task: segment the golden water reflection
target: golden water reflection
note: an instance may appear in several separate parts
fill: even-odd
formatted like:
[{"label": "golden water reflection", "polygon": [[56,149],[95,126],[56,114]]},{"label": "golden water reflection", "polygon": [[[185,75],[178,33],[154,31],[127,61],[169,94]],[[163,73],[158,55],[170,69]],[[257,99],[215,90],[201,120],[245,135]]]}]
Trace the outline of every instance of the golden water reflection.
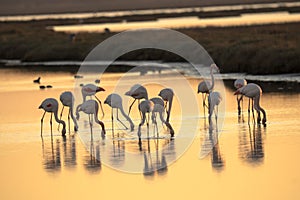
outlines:
[{"label": "golden water reflection", "polygon": [[[300,99],[300,94],[280,91],[264,92],[261,104],[267,112],[268,120],[266,127],[248,124],[247,111],[244,109],[244,122],[238,119],[236,100],[233,95],[234,87],[227,84],[224,98],[222,102],[226,109],[225,115],[219,117],[224,119],[224,126],[218,125],[218,131],[209,128],[208,120],[202,116],[202,111],[200,106],[200,116],[195,117],[181,118],[182,112],[178,107],[172,110],[171,124],[178,130],[178,124],[182,124],[185,134],[172,141],[166,139],[152,140],[143,140],[141,152],[137,140],[112,140],[108,133],[107,140],[98,139],[101,132],[96,133],[94,142],[90,141],[90,133],[88,127],[81,126],[80,133],[85,134],[89,141],[87,149],[77,134],[72,133],[63,138],[54,126],[53,131],[53,137],[51,137],[49,124],[45,123],[43,140],[40,136],[40,120],[42,113],[37,107],[45,97],[51,97],[58,98],[62,91],[73,89],[74,80],[69,73],[50,73],[40,74],[45,82],[50,80],[54,87],[48,90],[41,90],[31,82],[37,74],[25,73],[6,73],[5,80],[0,79],[1,110],[0,143],[0,177],[1,199],[52,199],[56,198],[65,199],[69,198],[76,199],[100,197],[106,199],[112,199],[142,197],[146,199],[163,198],[180,199],[189,197],[213,199],[300,199],[300,175],[299,171],[300,161],[298,154],[300,150],[299,120],[300,112],[297,106]],[[138,166],[144,173],[126,173],[109,167],[110,163],[120,167],[129,164],[137,164],[127,156],[128,152],[136,153],[142,157]],[[199,124],[196,135],[192,143],[182,156],[178,156],[184,138],[195,124]],[[120,75],[116,74],[107,74],[101,80],[101,84],[110,93],[114,83]],[[148,84],[147,86],[153,95],[159,90],[160,86]],[[200,79],[187,79],[195,91]],[[200,157],[204,144],[209,148],[205,157]],[[106,124],[110,124],[110,115],[103,119]],[[129,88],[136,79],[132,79],[124,89]],[[103,100],[108,94],[104,93],[97,96]],[[201,106],[201,95],[195,95]],[[111,108],[105,107],[105,112],[109,113]],[[253,188],[256,192],[249,192],[249,188]],[[177,161],[171,162],[175,157],[179,157]],[[140,123],[136,117],[135,124]],[[4,86],[12,86],[10,90]],[[144,78],[150,78],[147,74]],[[157,145],[160,150],[156,151]],[[218,137],[213,136],[217,133]]]}]

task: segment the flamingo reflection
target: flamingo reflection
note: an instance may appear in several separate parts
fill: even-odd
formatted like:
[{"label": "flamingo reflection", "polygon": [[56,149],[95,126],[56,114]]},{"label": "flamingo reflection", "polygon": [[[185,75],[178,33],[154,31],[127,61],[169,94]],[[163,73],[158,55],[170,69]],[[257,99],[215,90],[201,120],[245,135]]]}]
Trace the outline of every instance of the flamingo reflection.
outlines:
[{"label": "flamingo reflection", "polygon": [[[118,139],[114,139],[112,143],[113,143],[112,148],[110,155],[110,162],[111,162],[113,166],[120,166],[124,163],[125,159],[125,140],[124,140],[117,138]],[[119,135],[121,139],[122,138],[124,137],[124,133],[122,133]]]},{"label": "flamingo reflection", "polygon": [[205,136],[204,140],[202,143],[200,155],[200,159],[202,159],[206,157],[207,155],[211,155],[211,160],[212,168],[218,172],[223,170],[225,166],[225,161],[223,157],[222,156],[221,150],[219,145],[218,132],[218,131],[210,128],[208,132]]},{"label": "flamingo reflection", "polygon": [[[175,141],[173,140],[167,140],[170,142],[163,144],[160,144],[161,141],[158,139],[153,140],[147,139],[147,146],[145,151],[144,152],[144,166],[143,173],[145,177],[152,177],[156,174],[161,175],[165,174],[168,170],[168,165],[167,160],[164,149],[167,147],[168,143],[172,143]],[[161,146],[165,147],[162,149],[160,149],[160,145]],[[150,150],[154,147],[154,152]]]},{"label": "flamingo reflection", "polygon": [[69,138],[63,137],[63,149],[64,161],[64,165],[67,167],[73,167],[77,165],[76,147],[76,138],[73,134],[72,136],[68,137]]},{"label": "flamingo reflection", "polygon": [[98,143],[93,143],[95,142],[91,139],[89,147],[89,153],[84,158],[84,166],[88,172],[89,171],[91,173],[96,173],[100,171],[101,169],[102,163],[101,165],[100,150],[100,144]]},{"label": "flamingo reflection", "polygon": [[46,146],[47,144],[46,145],[42,136],[42,139],[43,163],[45,170],[53,172],[60,171],[61,169],[61,159],[60,146],[60,142],[58,138],[56,141],[56,145],[54,149],[54,145],[53,138],[51,135],[50,146]]},{"label": "flamingo reflection", "polygon": [[265,130],[265,127],[258,126],[254,124],[253,126],[249,125],[247,126],[249,127],[244,127],[243,133],[240,133],[239,142],[239,150],[240,158],[245,161],[251,164],[260,164],[263,162],[264,158],[264,150],[263,143],[262,130]]}]

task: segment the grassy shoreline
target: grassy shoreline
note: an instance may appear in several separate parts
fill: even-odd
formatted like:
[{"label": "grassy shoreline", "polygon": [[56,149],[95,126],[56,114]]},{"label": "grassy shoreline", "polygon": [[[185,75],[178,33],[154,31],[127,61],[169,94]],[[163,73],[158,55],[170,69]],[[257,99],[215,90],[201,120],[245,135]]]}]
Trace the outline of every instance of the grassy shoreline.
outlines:
[{"label": "grassy shoreline", "polygon": [[[208,52],[216,63],[223,68],[225,73],[234,72],[239,72],[251,74],[269,74],[292,73],[300,73],[300,23],[290,23],[286,24],[276,24],[238,27],[231,27],[219,28],[217,27],[181,29],[177,30],[192,38],[201,44]],[[78,33],[74,41],[70,39],[70,35],[66,33],[60,33],[44,28],[53,22],[30,21],[32,22],[9,22],[1,23],[0,30],[0,59],[19,59],[23,61],[38,61],[83,60],[88,53],[98,44],[117,33]],[[180,57],[171,53],[150,49],[131,52],[120,57],[119,60],[159,60],[171,62],[183,61]]]}]

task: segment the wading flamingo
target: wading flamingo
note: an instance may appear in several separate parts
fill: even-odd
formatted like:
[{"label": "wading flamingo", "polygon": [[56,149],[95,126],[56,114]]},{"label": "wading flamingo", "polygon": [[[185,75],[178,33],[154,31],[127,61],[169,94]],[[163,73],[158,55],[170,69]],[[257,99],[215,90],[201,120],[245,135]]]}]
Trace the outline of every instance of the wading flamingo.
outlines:
[{"label": "wading flamingo", "polygon": [[130,90],[125,93],[125,95],[130,96],[133,98],[134,98],[134,100],[130,106],[129,105],[129,110],[128,114],[129,116],[132,107],[136,100],[138,99],[138,104],[140,104],[140,99],[143,99],[148,100],[148,95],[147,91],[145,87],[139,84],[136,84],[132,86]]},{"label": "wading flamingo", "polygon": [[[266,113],[264,109],[260,106],[260,98],[262,94],[262,91],[259,85],[252,83],[250,83],[240,88],[234,93],[235,95],[240,94],[245,96],[253,100],[254,102],[254,108],[257,112],[258,116],[257,119],[257,123],[260,123],[261,119],[260,114],[261,111],[263,114],[262,124],[265,125],[267,120],[266,117]],[[248,116],[250,113],[250,102],[249,100],[248,109]],[[253,105],[252,107],[252,113],[253,111]],[[254,113],[253,114],[254,116]]]},{"label": "wading flamingo", "polygon": [[[155,97],[150,99],[154,104],[152,111],[152,116],[151,118],[153,123],[155,124],[157,132],[157,138],[158,136],[158,130],[156,118],[156,114],[158,113],[160,117],[161,122],[166,125],[170,132],[172,138],[173,136],[174,138],[174,131],[170,123],[164,119],[163,115],[164,111],[164,101],[159,97]],[[142,112],[143,114],[143,111]]]},{"label": "wading flamingo", "polygon": [[68,107],[69,107],[68,119],[69,131],[70,133],[70,115],[72,119],[74,124],[74,131],[77,131],[78,129],[78,125],[75,117],[73,113],[74,105],[74,97],[72,93],[73,92],[68,91],[64,91],[60,96],[60,101],[62,102],[63,106],[63,107],[60,114],[60,120],[62,117],[63,111],[65,106]]},{"label": "wading flamingo", "polygon": [[113,94],[108,95],[105,101],[104,100],[104,104],[108,104],[112,109],[111,111],[112,127],[113,132],[114,130],[114,124],[113,109],[116,108],[117,110],[117,120],[127,129],[128,129],[124,123],[119,119],[118,114],[118,110],[120,110],[122,114],[127,120],[130,124],[130,130],[133,131],[134,129],[134,125],[131,119],[130,118],[124,111],[122,103],[122,99],[121,96],[115,93],[111,93]]},{"label": "wading flamingo", "polygon": [[[234,86],[237,90],[238,89],[246,85],[247,85],[247,81],[244,79],[237,79],[236,81],[235,79]],[[242,96],[237,95],[237,99],[238,111],[238,115],[241,115],[241,111],[242,111],[240,104],[241,100],[242,102],[242,107],[243,105],[243,95],[240,95]]]},{"label": "wading flamingo", "polygon": [[[171,111],[173,99],[174,93],[172,89],[170,88],[164,88],[166,89],[162,89],[158,95],[159,96],[165,101],[165,106],[167,114],[166,122],[169,122]],[[169,104],[168,107],[167,109],[167,104]]]},{"label": "wading flamingo", "polygon": [[57,113],[58,115],[58,101],[56,99],[52,98],[48,98],[44,100],[39,107],[39,109],[43,109],[44,111],[44,113],[41,119],[41,135],[42,137],[43,124],[43,120],[46,113],[47,112],[51,113],[50,123],[51,127],[51,136],[52,134],[52,116],[54,113],[55,120],[59,123],[63,125],[62,134],[62,136],[65,136],[66,132],[66,125],[64,121],[59,119]]},{"label": "wading flamingo", "polygon": [[214,86],[214,81],[215,83],[214,79],[213,70],[216,70],[214,71],[219,72],[219,69],[216,64],[211,64],[210,68],[211,82],[210,81],[206,81],[206,80],[199,83],[198,88],[198,93],[202,93],[203,106],[204,110],[204,115],[205,113],[205,107],[209,107],[206,104],[206,99],[208,94],[213,90]]},{"label": "wading flamingo", "polygon": [[101,100],[98,97],[97,99],[96,93],[98,92],[105,91],[105,89],[101,87],[99,87],[93,84],[85,84],[87,85],[83,85],[81,89],[83,99],[83,103],[84,101],[85,103],[87,95],[88,96],[92,96],[90,97],[94,96],[97,100],[99,102],[102,113],[102,117],[104,117],[104,113]]},{"label": "wading flamingo", "polygon": [[[138,132],[137,134],[139,138],[139,142],[141,142],[141,126],[144,125],[144,124],[146,120],[147,128],[147,134],[149,138],[149,125],[150,113],[153,111],[154,107],[154,103],[152,101],[148,100],[145,100],[141,102],[138,106],[139,110],[141,113],[142,114],[142,118],[138,128]],[[148,118],[147,119],[146,114],[148,114]]]},{"label": "wading flamingo", "polygon": [[78,106],[76,110],[76,117],[78,121],[79,119],[79,112],[81,111],[87,114],[88,114],[89,118],[89,122],[91,130],[91,138],[92,136],[92,115],[94,115],[94,118],[95,122],[101,126],[102,130],[101,134],[102,138],[104,138],[106,133],[105,128],[105,126],[103,122],[98,119],[98,114],[99,106],[97,102],[98,101],[92,100],[88,100],[83,103],[79,105]]},{"label": "wading flamingo", "polygon": [[211,124],[211,118],[213,113],[215,113],[216,127],[217,125],[218,111],[218,107],[220,103],[222,100],[221,94],[219,92],[215,91],[214,91],[210,93],[208,99],[209,97],[209,121]]}]

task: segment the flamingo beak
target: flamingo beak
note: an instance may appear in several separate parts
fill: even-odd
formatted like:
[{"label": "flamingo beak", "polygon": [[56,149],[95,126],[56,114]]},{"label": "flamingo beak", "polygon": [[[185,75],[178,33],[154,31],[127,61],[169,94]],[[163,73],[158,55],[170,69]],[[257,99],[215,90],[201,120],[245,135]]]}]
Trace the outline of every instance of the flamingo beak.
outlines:
[{"label": "flamingo beak", "polygon": [[97,87],[96,92],[105,91],[105,89],[101,87]]},{"label": "flamingo beak", "polygon": [[233,94],[236,95],[240,94],[242,93],[238,90]]}]

